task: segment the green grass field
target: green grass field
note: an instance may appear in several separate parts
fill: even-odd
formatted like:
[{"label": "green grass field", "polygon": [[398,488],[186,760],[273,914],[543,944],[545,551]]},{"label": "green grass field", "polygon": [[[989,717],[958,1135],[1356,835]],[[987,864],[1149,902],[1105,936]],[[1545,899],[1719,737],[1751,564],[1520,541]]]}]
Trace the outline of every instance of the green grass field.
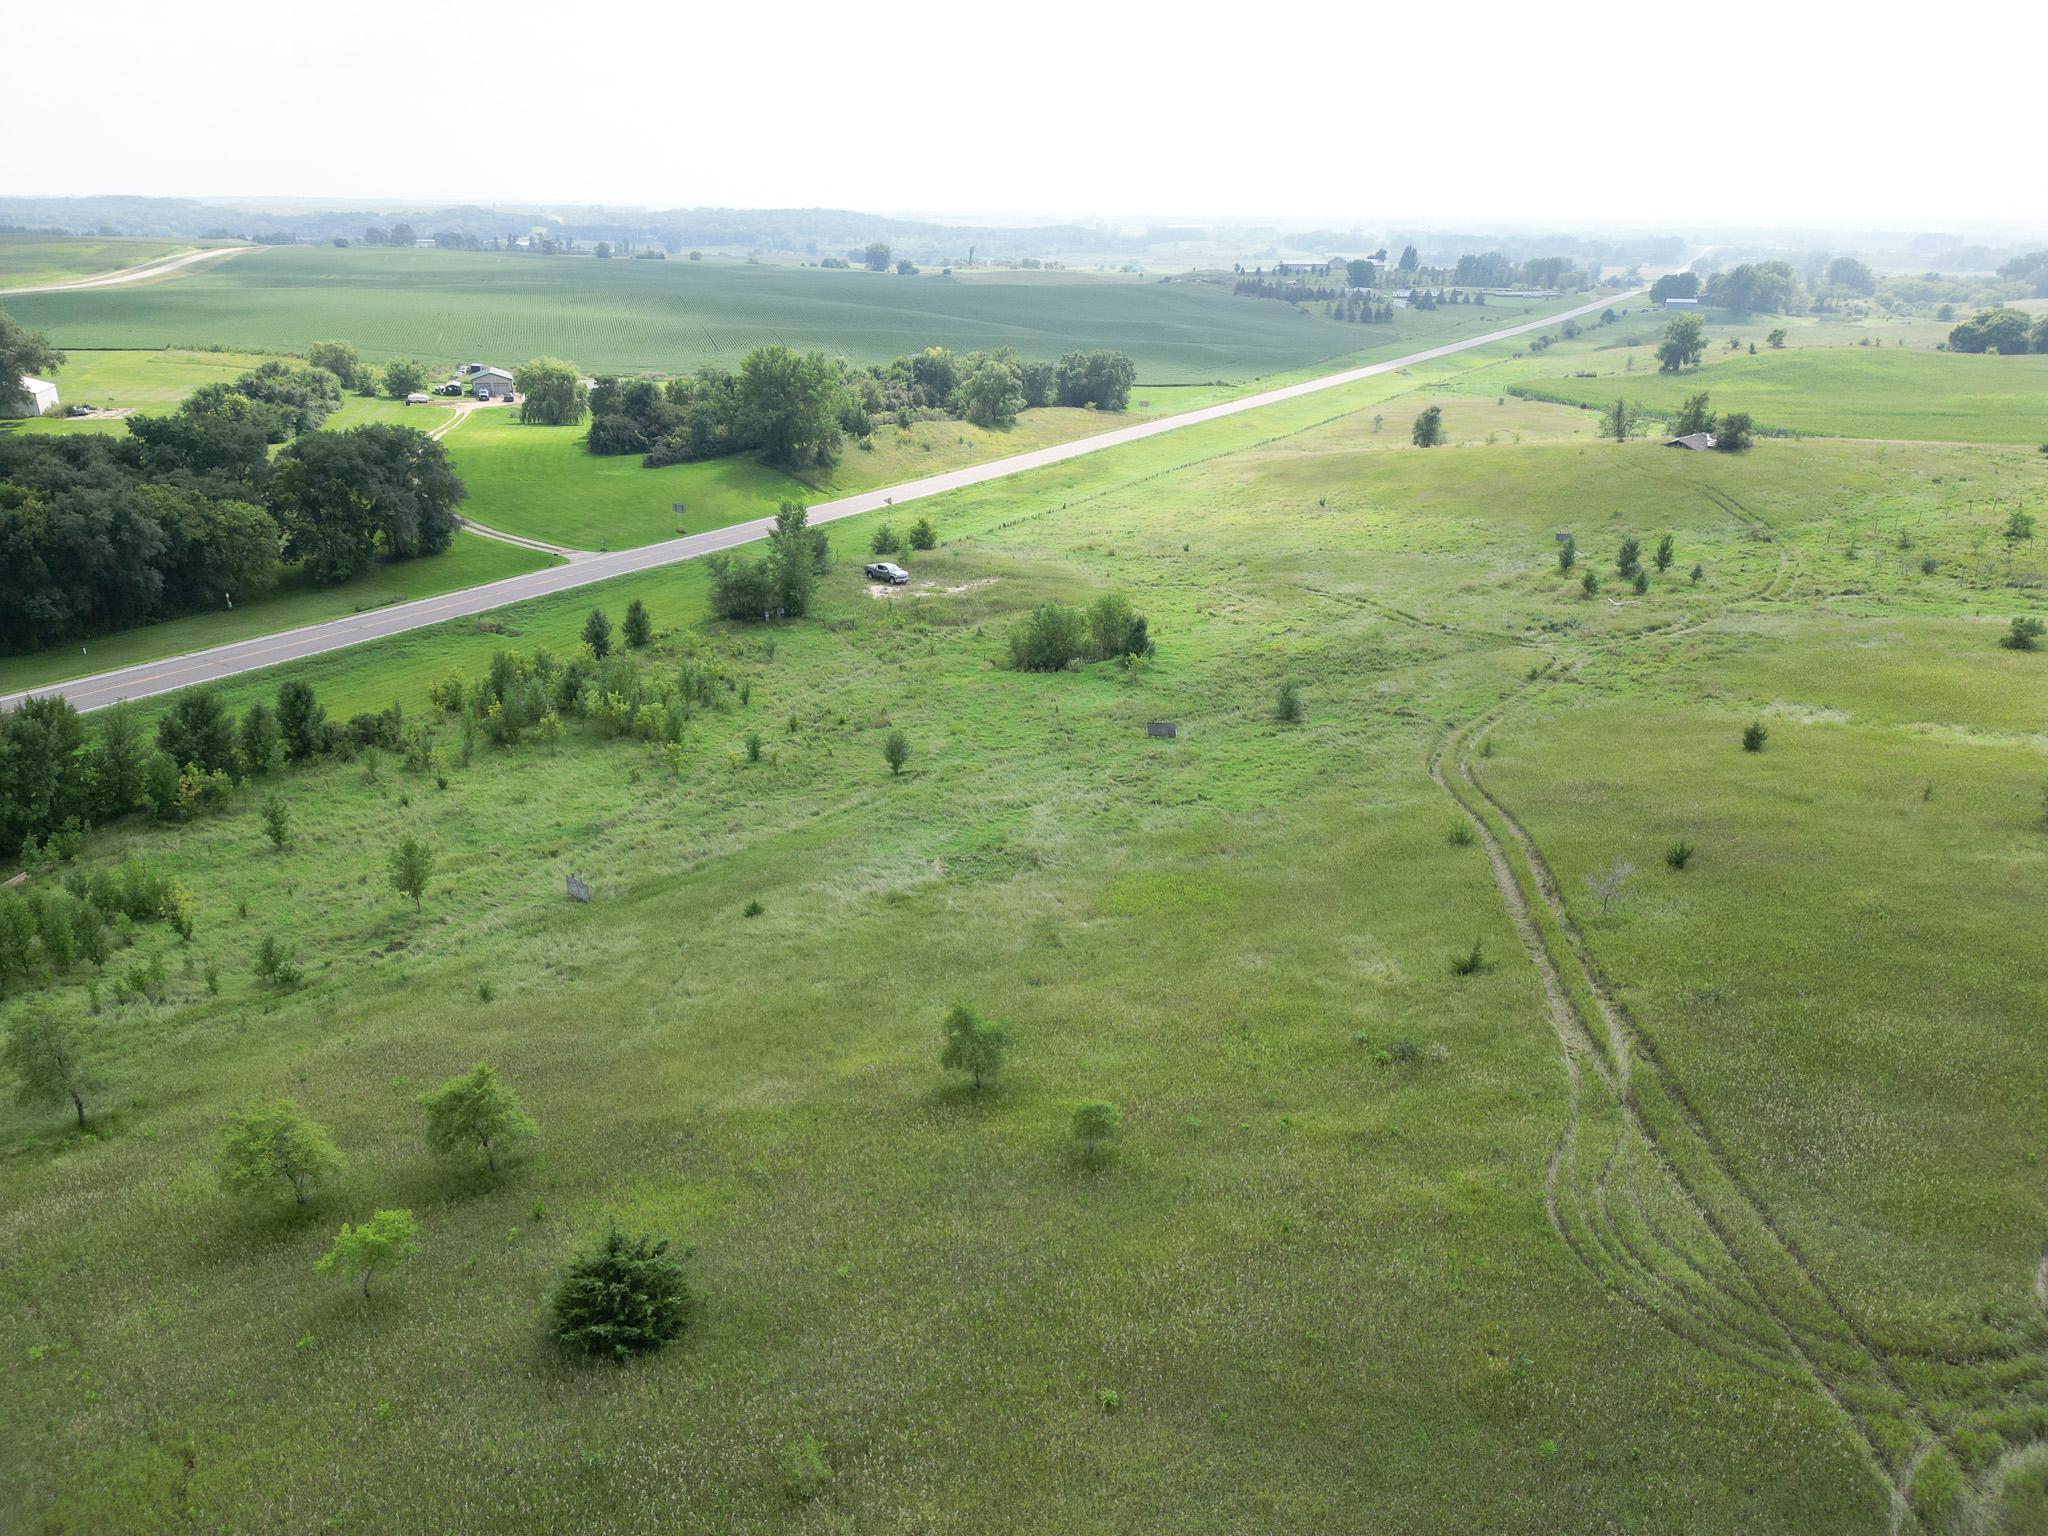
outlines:
[{"label": "green grass field", "polygon": [[318,339],[346,337],[374,361],[409,355],[444,363],[491,360],[509,366],[539,353],[567,357],[588,370],[684,372],[708,361],[734,364],[754,346],[777,342],[834,352],[866,364],[937,344],[965,351],[1011,346],[1034,358],[1086,347],[1119,347],[1137,360],[1140,383],[1193,384],[1267,376],[1365,353],[1391,355],[1452,336],[1509,324],[1530,312],[1521,302],[1400,314],[1393,325],[1349,326],[1277,302],[1234,298],[1226,290],[1140,278],[1016,273],[918,277],[683,260],[656,262],[367,248],[285,247],[244,254],[209,270],[136,289],[20,297],[7,305],[17,319],[64,346],[137,348],[214,344],[299,352]]},{"label": "green grass field", "polygon": [[116,237],[88,237],[0,234],[0,289],[96,276],[140,265],[190,249],[192,242]]},{"label": "green grass field", "polygon": [[[1618,396],[1662,413],[1674,412],[1688,395],[1705,389],[1717,410],[1747,410],[1763,428],[1831,436],[2037,445],[2048,440],[2048,356],[2007,357],[1940,352],[1894,345],[1858,346],[1872,328],[1807,329],[1799,338],[1806,344],[1754,353],[1711,345],[1703,368],[1659,374],[1653,352],[1658,325],[1647,320],[1622,327],[1647,338],[1640,346],[1617,348],[1596,342],[1597,333],[1517,365],[1513,389],[1536,398],[1604,408]],[[1710,336],[1725,342],[1723,327],[1710,327]]]},{"label": "green grass field", "polygon": [[1025,412],[1009,430],[984,429],[963,421],[941,420],[878,431],[868,452],[850,443],[836,465],[802,480],[769,467],[750,456],[648,470],[637,456],[595,457],[583,450],[586,428],[522,425],[513,411],[475,411],[443,439],[452,462],[471,490],[465,514],[492,527],[576,549],[625,548],[773,514],[783,500],[811,502],[884,486],[1194,408],[1234,393],[1227,387],[1150,389],[1121,415],[1057,407]]},{"label": "green grass field", "polygon": [[[299,666],[335,714],[404,702],[507,645],[571,650],[590,604],[650,603],[661,666],[688,655],[742,683],[690,724],[681,768],[591,733],[464,761],[446,722],[447,790],[387,759],[288,773],[186,828],[121,827],[93,838],[88,863],[138,856],[191,883],[200,908],[190,947],[146,924],[136,954],[167,954],[169,999],[89,1006],[82,972],[42,996],[86,1024],[114,1082],[89,1134],[44,1110],[0,1109],[6,1305],[0,1312],[0,1524],[42,1531],[342,1529],[1888,1532],[1968,1529],[2012,1451],[2048,1437],[2048,1326],[2033,1287],[2048,1217],[2038,1153],[2048,1076],[2032,1036],[2048,995],[2037,930],[2047,658],[1994,644],[2009,615],[2038,607],[2048,560],[1999,536],[2005,506],[2048,494],[2048,467],[2030,449],[1767,441],[1742,457],[1590,441],[1583,414],[1468,395],[1481,377],[1421,369],[1397,403],[1366,389],[1295,401],[932,503],[943,540],[906,592],[876,601],[852,565],[876,518],[834,525],[835,570],[812,617],[762,631],[710,623],[701,567],[677,567]],[[688,1245],[699,1314],[665,1354],[618,1370],[570,1366],[545,1344],[543,1306],[560,1265],[612,1217]],[[331,1128],[351,1167],[304,1211],[219,1194],[207,1158],[224,1113],[285,1092]],[[504,1071],[542,1124],[535,1151],[493,1178],[446,1168],[423,1149],[412,1096],[481,1058]],[[1026,609],[1127,591],[1160,644],[1149,665],[1028,676],[991,665]],[[338,1223],[387,1204],[420,1214],[425,1251],[364,1300],[311,1266]],[[937,1069],[939,1017],[960,996],[1016,1027],[1010,1071],[978,1097]],[[1098,1094],[1124,1106],[1127,1134],[1107,1167],[1081,1167],[1063,1138],[1074,1102]],[[385,887],[383,854],[403,829],[440,850],[423,916]],[[1640,597],[1612,569],[1619,538],[1673,534],[1677,559]],[[790,1497],[778,1450],[814,1435],[835,1475],[814,1502]],[[266,933],[298,946],[306,988],[264,992],[249,964]],[[1453,447],[1404,447],[1418,400],[1444,401]],[[269,852],[257,809],[274,792],[292,807],[295,846]],[[1554,557],[1563,530],[1605,587],[1590,599]],[[1620,859],[1635,867],[1608,902],[1586,884]],[[881,760],[890,728],[912,742],[900,779]],[[1303,689],[1302,722],[1274,718],[1283,681]],[[593,881],[589,908],[562,901],[566,872]],[[237,706],[276,689],[260,675],[227,690]]]}]

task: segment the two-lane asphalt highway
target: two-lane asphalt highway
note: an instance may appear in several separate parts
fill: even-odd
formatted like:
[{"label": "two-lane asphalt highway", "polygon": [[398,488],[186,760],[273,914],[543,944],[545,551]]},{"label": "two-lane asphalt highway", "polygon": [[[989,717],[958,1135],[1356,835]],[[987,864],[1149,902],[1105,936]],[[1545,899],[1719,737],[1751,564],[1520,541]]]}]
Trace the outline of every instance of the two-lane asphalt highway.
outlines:
[{"label": "two-lane asphalt highway", "polygon": [[[763,518],[633,549],[578,558],[574,562],[434,597],[97,674],[0,697],[0,709],[12,708],[28,697],[60,694],[85,711],[299,660],[449,620],[683,561],[757,540],[773,526]],[[1576,308],[1377,363],[1179,414],[811,506],[811,522],[823,523],[939,495],[1320,392],[1540,330],[1622,301],[1632,294],[1609,294]]]}]

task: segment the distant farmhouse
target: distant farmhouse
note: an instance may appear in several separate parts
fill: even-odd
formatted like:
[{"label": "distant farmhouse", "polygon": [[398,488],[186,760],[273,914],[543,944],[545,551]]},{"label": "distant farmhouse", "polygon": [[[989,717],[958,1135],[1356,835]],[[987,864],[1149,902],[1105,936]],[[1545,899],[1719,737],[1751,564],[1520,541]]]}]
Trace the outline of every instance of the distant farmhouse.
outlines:
[{"label": "distant farmhouse", "polygon": [[472,366],[465,380],[465,386],[473,391],[478,398],[496,398],[511,399],[514,393],[514,378],[509,372],[501,368],[490,366]]},{"label": "distant farmhouse", "polygon": [[1668,440],[1665,446],[1695,451],[1703,451],[1713,449],[1716,445],[1716,440],[1713,434],[1705,432],[1694,432]]},{"label": "distant farmhouse", "polygon": [[1700,308],[1700,301],[1696,298],[1666,297],[1663,302],[1664,308],[1668,310],[1694,310]]},{"label": "distant farmhouse", "polygon": [[52,382],[31,376],[21,375],[20,382],[29,397],[28,415],[39,416],[55,410],[59,403],[59,393],[56,385]]}]

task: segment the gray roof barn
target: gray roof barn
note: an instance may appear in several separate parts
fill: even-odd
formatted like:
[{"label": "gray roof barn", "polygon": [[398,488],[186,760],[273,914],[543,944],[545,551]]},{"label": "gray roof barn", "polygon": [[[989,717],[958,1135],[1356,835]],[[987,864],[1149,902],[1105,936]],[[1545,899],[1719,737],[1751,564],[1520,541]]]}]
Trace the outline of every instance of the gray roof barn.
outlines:
[{"label": "gray roof barn", "polygon": [[1717,441],[1712,434],[1704,432],[1696,432],[1676,437],[1667,441],[1666,446],[1696,451],[1702,451],[1714,448]]}]

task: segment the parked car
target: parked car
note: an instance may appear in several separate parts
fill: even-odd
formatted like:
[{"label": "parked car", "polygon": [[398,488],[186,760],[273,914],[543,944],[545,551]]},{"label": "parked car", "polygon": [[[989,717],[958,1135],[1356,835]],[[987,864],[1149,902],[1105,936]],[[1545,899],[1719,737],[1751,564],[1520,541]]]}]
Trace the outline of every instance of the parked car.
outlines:
[{"label": "parked car", "polygon": [[908,572],[893,562],[874,562],[864,566],[867,580],[896,584],[906,584],[910,578]]},{"label": "parked car", "polygon": [[70,417],[80,417],[92,415],[96,408],[88,403],[80,402],[75,402],[67,407],[66,414]]},{"label": "parked car", "polygon": [[416,404],[430,403],[431,397],[423,392],[409,392],[404,403],[408,406]]},{"label": "parked car", "polygon": [[450,381],[440,386],[437,386],[433,392],[437,395],[444,396],[458,396],[462,394],[463,388],[462,383],[455,381]]}]

